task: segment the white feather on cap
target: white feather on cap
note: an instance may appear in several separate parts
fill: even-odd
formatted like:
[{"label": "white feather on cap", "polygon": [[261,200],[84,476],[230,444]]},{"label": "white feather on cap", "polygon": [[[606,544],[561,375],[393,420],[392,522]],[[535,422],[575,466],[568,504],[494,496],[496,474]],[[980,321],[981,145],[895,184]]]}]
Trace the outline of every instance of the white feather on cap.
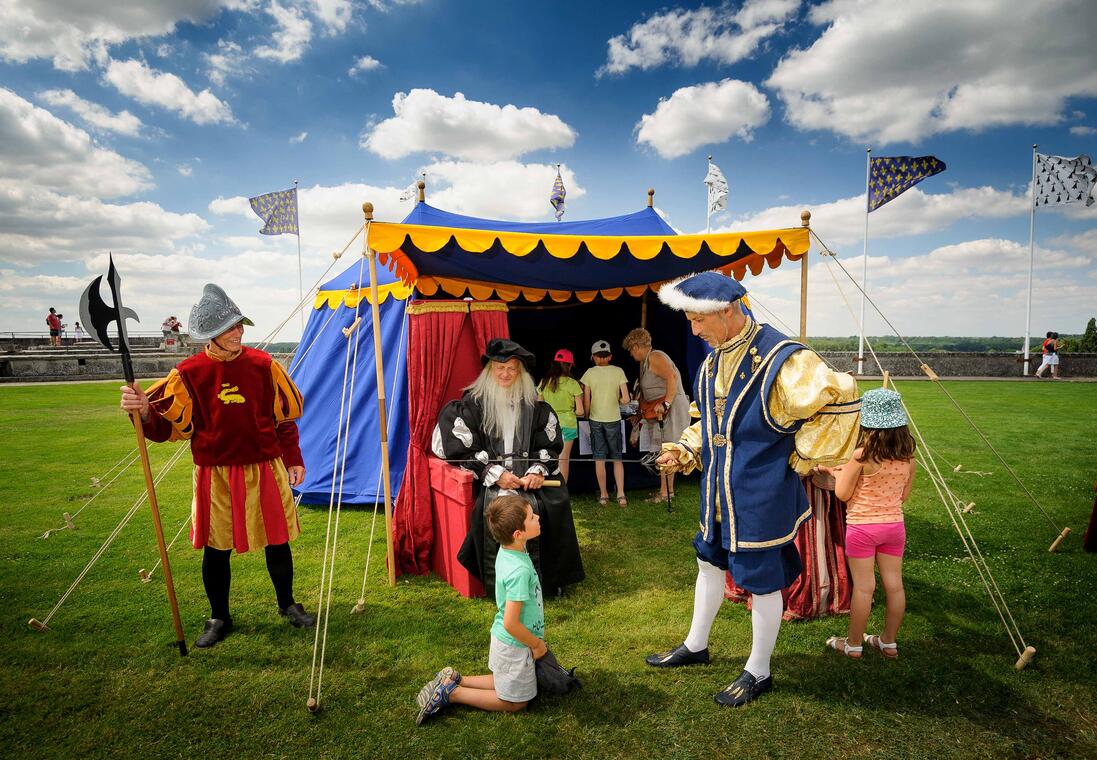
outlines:
[{"label": "white feather on cap", "polygon": [[[660,289],[658,295],[662,303],[675,310],[707,314],[722,311],[746,294],[745,289],[734,279],[716,272],[706,272],[684,276],[664,285]],[[697,278],[701,287],[687,289],[694,290],[693,294],[686,292],[682,285]]]}]

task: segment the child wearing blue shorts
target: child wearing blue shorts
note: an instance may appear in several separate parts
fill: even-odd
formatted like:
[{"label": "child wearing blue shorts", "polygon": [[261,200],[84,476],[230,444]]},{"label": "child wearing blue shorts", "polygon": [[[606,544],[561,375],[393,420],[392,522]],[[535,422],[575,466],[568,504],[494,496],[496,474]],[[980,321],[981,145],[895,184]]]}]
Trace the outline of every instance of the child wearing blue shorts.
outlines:
[{"label": "child wearing blue shorts", "polygon": [[620,406],[630,402],[627,379],[621,367],[609,364],[612,358],[611,345],[605,339],[594,342],[591,350],[592,360],[595,365],[587,370],[580,380],[585,389],[584,402],[589,412],[589,421],[592,453],[595,460],[595,471],[600,493],[599,504],[604,505],[608,503],[606,459],[612,459],[618,504],[622,507],[627,506],[624,481],[624,468],[622,459],[621,417]]}]

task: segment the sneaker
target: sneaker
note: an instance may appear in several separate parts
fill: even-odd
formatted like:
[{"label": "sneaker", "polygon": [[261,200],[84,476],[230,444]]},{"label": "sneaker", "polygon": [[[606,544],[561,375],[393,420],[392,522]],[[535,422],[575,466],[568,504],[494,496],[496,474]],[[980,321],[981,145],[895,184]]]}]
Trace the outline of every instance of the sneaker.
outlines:
[{"label": "sneaker", "polygon": [[232,623],[231,618],[225,620],[217,619],[208,619],[205,624],[203,632],[196,641],[194,646],[201,649],[213,647],[217,643],[224,639],[232,630]]},{"label": "sneaker", "polygon": [[314,617],[305,612],[302,604],[295,603],[284,609],[279,608],[279,614],[288,618],[292,625],[299,628],[312,628],[316,621]]},{"label": "sneaker", "polygon": [[437,713],[443,708],[449,705],[449,697],[458,684],[455,679],[446,679],[441,681],[433,689],[425,703],[418,712],[416,719],[416,724],[420,725],[429,717]]},{"label": "sneaker", "polygon": [[461,675],[451,667],[447,666],[440,671],[420,689],[416,699],[417,704],[421,709],[426,705],[435,689],[445,680],[452,679],[456,684],[460,684],[461,679]]}]

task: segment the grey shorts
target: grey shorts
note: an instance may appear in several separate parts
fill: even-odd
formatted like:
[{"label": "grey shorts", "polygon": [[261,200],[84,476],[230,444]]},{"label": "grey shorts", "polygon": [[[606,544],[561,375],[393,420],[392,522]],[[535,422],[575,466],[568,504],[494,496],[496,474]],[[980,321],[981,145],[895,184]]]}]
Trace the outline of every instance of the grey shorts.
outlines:
[{"label": "grey shorts", "polygon": [[493,675],[496,694],[502,700],[508,702],[527,702],[533,699],[537,693],[536,673],[531,650],[527,646],[516,647],[501,641],[494,636],[491,636],[488,665]]}]

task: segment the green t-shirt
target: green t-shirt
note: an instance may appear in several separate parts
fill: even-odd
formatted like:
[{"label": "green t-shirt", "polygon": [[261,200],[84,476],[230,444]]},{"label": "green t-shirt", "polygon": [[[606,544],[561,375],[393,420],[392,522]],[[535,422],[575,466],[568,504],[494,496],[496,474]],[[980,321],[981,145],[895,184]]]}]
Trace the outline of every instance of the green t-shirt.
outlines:
[{"label": "green t-shirt", "polygon": [[569,377],[559,377],[555,391],[551,389],[544,383],[539,390],[542,397],[553,409],[557,416],[561,427],[572,428],[577,428],[577,420],[575,410],[575,399],[583,394],[582,386],[573,378]]},{"label": "green t-shirt", "polygon": [[531,633],[540,638],[544,639],[544,620],[542,591],[536,571],[527,552],[512,550],[499,547],[495,565],[495,594],[498,609],[491,630],[492,636],[507,644],[517,647],[527,646],[511,636],[504,627],[504,612],[507,601],[523,601],[520,620]]},{"label": "green t-shirt", "polygon": [[589,415],[590,420],[601,422],[618,422],[621,418],[619,407],[620,397],[620,386],[627,383],[627,379],[622,369],[614,365],[596,366],[588,368],[581,379],[582,383],[590,388],[591,396]]}]

